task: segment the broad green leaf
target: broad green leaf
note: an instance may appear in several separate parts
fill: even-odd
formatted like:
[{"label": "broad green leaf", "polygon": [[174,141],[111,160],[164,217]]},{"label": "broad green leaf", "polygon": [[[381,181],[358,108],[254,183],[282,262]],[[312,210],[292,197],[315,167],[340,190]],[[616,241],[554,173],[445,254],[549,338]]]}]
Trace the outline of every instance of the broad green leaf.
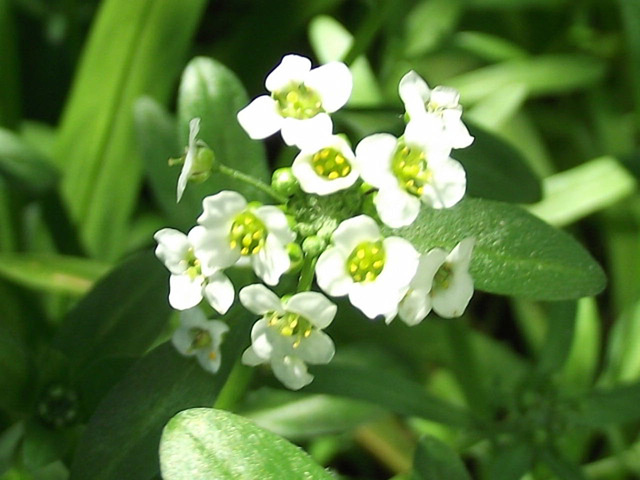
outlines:
[{"label": "broad green leaf", "polygon": [[461,49],[469,52],[477,56],[482,59],[492,62],[499,62],[518,59],[527,57],[527,52],[516,44],[502,37],[496,36],[482,32],[468,31],[456,33],[452,39],[452,44]]},{"label": "broad green leaf", "polygon": [[110,267],[106,264],[96,261],[82,258],[49,254],[34,254],[2,253],[0,257],[0,275],[14,282],[27,287],[52,292],[60,292],[81,295],[90,289],[94,282],[108,271]]},{"label": "broad green leaf", "polygon": [[583,247],[567,234],[548,225],[519,207],[509,204],[484,200],[467,198],[452,208],[440,210],[423,208],[417,220],[410,226],[392,232],[411,241],[418,250],[424,252],[435,247],[451,249],[462,239],[472,236],[476,240],[470,269],[477,289],[493,293],[543,300],[563,300],[595,295],[604,289],[606,279],[602,270]]},{"label": "broad green leaf", "polygon": [[453,151],[452,156],[464,165],[467,175],[467,193],[472,196],[518,203],[529,203],[537,201],[541,198],[541,187],[540,182],[518,150],[482,128],[471,124],[469,128],[471,134],[475,137],[473,144],[469,148]]},{"label": "broad green leaf", "polygon": [[640,383],[632,383],[634,384],[623,385],[607,389],[598,389],[594,390],[581,400],[578,411],[575,416],[574,421],[579,424],[586,425],[593,427],[603,427],[612,426],[616,424],[632,422],[640,419],[640,410],[638,406],[640,403]]},{"label": "broad green leaf", "polygon": [[326,395],[309,395],[304,393],[262,389],[251,395],[246,405],[238,412],[253,421],[259,426],[286,438],[297,441],[319,436],[344,432],[381,415],[381,409],[368,403]]},{"label": "broad green leaf", "polygon": [[147,94],[161,101],[168,98],[207,0],[182,1],[178,0],[108,0],[102,3],[91,30],[62,120],[54,157],[64,173],[62,191],[73,220],[79,224],[82,241],[92,255],[104,259],[114,259],[122,253],[129,217],[135,206],[141,180],[142,166],[136,152],[133,128],[133,104],[140,95]]},{"label": "broad green leaf", "polygon": [[472,480],[459,456],[446,444],[434,437],[426,436],[421,439],[418,443],[414,458],[414,480]]},{"label": "broad green leaf", "polygon": [[162,429],[173,415],[187,408],[212,405],[216,397],[224,385],[234,363],[246,346],[252,318],[233,313],[227,315],[231,328],[222,347],[222,366],[215,376],[205,372],[194,358],[186,358],[179,355],[170,343],[159,346],[138,362],[104,398],[91,418],[77,448],[72,464],[70,480],[140,480],[152,478],[158,471],[158,447]]},{"label": "broad green leaf", "polygon": [[530,212],[553,225],[562,226],[572,223],[590,214],[609,206],[634,192],[636,188],[636,182],[632,175],[615,159],[611,157],[600,157],[566,171],[551,176],[543,180],[544,199],[540,202],[527,208]]},{"label": "broad green leaf", "polygon": [[0,128],[0,175],[6,178],[8,186],[24,191],[34,196],[42,195],[53,188],[58,180],[58,172],[42,154],[24,142],[21,138],[11,131]]},{"label": "broad green leaf", "polygon": [[[246,106],[249,101],[243,86],[233,72],[213,59],[198,57],[190,62],[183,73],[178,96],[178,133],[183,145],[187,144],[190,120],[197,117],[201,118],[199,139],[203,140],[215,153],[216,161],[265,181],[269,178],[264,148],[261,142],[250,139],[237,121],[237,112]],[[264,197],[261,193],[243,183],[218,174],[207,180],[209,194],[225,189],[237,190],[253,199]]]},{"label": "broad green leaf", "polygon": [[423,0],[413,8],[406,18],[406,37],[405,56],[410,57],[423,55],[431,51],[448,35],[454,30],[462,12],[462,3],[458,0]]},{"label": "broad green leaf", "polygon": [[149,252],[144,252],[129,259],[96,284],[95,288],[79,301],[66,317],[55,341],[55,345],[79,366],[106,356],[119,355],[139,355],[145,351],[155,339],[166,322],[171,310],[167,303],[169,274],[159,260]]},{"label": "broad green leaf", "polygon": [[521,480],[523,476],[531,467],[533,459],[533,450],[530,445],[523,443],[516,443],[512,445],[499,445],[496,449],[495,454],[490,460],[487,472],[486,478],[493,480]]},{"label": "broad green leaf", "polygon": [[333,364],[313,368],[315,379],[309,386],[305,387],[306,392],[326,393],[366,401],[384,408],[390,411],[404,415],[417,416],[452,426],[462,426],[469,425],[471,418],[465,410],[459,407],[448,403],[426,392],[421,385],[393,373],[372,368]]},{"label": "broad green leaf", "polygon": [[[342,61],[353,44],[353,36],[336,20],[327,16],[318,16],[309,23],[309,39],[319,63],[323,64],[333,61]],[[378,104],[382,101],[382,95],[369,61],[363,56],[358,56],[349,67],[353,76],[353,90],[348,102],[349,106],[370,106]]]},{"label": "broad green leaf", "polygon": [[575,55],[547,55],[528,59],[514,60],[482,68],[448,80],[447,84],[458,89],[463,103],[474,103],[496,92],[509,85],[520,84],[524,86],[531,96],[566,93],[578,89],[589,87],[601,80],[605,72],[604,64],[598,58]]},{"label": "broad green leaf", "polygon": [[2,55],[0,55],[0,126],[12,128],[16,126],[20,118],[20,112],[21,108],[20,103],[21,94],[20,81],[20,67],[18,59],[17,42],[18,37],[16,34],[13,15],[14,7],[11,0],[0,0],[0,45],[2,45]]},{"label": "broad green leaf", "polygon": [[198,408],[181,412],[171,419],[164,429],[160,446],[160,457],[162,476],[164,480],[204,480],[208,479],[229,480],[296,480],[300,479],[313,480],[332,480],[332,476],[310,458],[304,451],[280,437],[257,426],[249,420],[222,410]]}]

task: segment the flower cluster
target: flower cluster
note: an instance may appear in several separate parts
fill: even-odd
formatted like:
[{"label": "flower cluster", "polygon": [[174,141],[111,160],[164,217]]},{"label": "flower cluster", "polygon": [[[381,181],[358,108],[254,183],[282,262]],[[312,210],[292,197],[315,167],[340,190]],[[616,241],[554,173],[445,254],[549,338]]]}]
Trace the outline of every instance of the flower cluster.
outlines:
[{"label": "flower cluster", "polygon": [[[464,238],[450,251],[437,247],[422,253],[396,229],[414,224],[423,208],[451,208],[464,197],[467,177],[461,164],[450,157],[452,150],[467,147],[474,141],[462,121],[457,91],[447,87],[430,88],[416,72],[408,72],[399,83],[399,94],[404,104],[406,125],[400,138],[382,132],[361,139],[354,150],[345,134],[335,133],[331,114],[343,107],[351,96],[352,80],[348,67],[336,61],[313,69],[308,58],[288,54],[266,79],[267,95],[259,96],[237,114],[238,121],[252,139],[263,139],[280,131],[284,142],[298,150],[290,168],[275,171],[271,187],[251,180],[278,201],[278,206],[248,202],[240,193],[225,190],[203,199],[203,212],[187,234],[168,228],[156,232],[156,254],[171,272],[169,303],[181,313],[181,323],[172,340],[180,353],[196,356],[204,368],[215,373],[220,365],[219,346],[228,327],[218,320],[208,320],[198,306],[204,299],[219,315],[225,315],[235,300],[235,287],[224,271],[234,266],[251,268],[259,280],[275,288],[284,274],[299,274],[298,291],[279,296],[260,282],[241,288],[238,299],[247,310],[260,317],[252,327],[251,344],[241,358],[246,365],[269,364],[277,378],[291,389],[300,389],[314,379],[306,365],[329,363],[335,352],[333,341],[323,330],[331,324],[338,307],[326,297],[345,297],[370,320],[380,316],[388,323],[397,316],[409,325],[417,325],[432,311],[445,318],[461,316],[473,295],[473,281],[468,271],[475,240]],[[190,122],[189,142],[178,184],[178,202],[189,181],[201,181],[213,172],[228,173],[232,168],[216,166],[213,151],[198,139],[199,118]],[[321,292],[312,291],[314,278]]]}]

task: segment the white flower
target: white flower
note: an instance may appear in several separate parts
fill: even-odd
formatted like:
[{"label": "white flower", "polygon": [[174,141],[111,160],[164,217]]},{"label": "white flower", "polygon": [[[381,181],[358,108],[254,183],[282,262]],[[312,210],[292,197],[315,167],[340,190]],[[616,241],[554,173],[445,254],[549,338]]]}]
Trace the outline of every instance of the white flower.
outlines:
[{"label": "white flower", "polygon": [[161,229],[153,236],[158,243],[155,253],[171,273],[170,284],[169,303],[174,309],[185,310],[198,305],[204,296],[213,308],[221,314],[225,314],[233,302],[234,296],[234,288],[227,276],[218,268],[203,260],[210,254],[206,231],[203,227],[197,226],[189,231],[188,235],[170,228]]},{"label": "white flower", "polygon": [[177,202],[180,201],[186,187],[188,179],[191,175],[194,162],[197,151],[197,136],[199,132],[200,124],[200,118],[195,118],[190,121],[189,126],[190,129],[189,134],[189,140],[188,147],[183,166],[177,182]]},{"label": "white flower", "polygon": [[331,134],[305,146],[294,160],[291,169],[298,181],[302,190],[306,192],[321,195],[327,195],[348,188],[354,184],[360,174],[354,165],[355,157],[349,145],[342,137]]},{"label": "white flower", "polygon": [[253,313],[264,316],[254,324],[251,334],[252,344],[242,355],[242,363],[253,366],[269,362],[276,377],[287,387],[296,390],[312,382],[313,376],[308,373],[306,364],[326,364],[333,358],[335,351],[333,342],[329,336],[322,331],[333,321],[337,310],[336,306],[323,295],[316,292],[306,292],[298,293],[285,300],[281,300],[267,288],[259,283],[242,288],[239,295],[241,303]]},{"label": "white flower", "polygon": [[432,116],[440,120],[441,134],[452,148],[466,148],[473,142],[473,138],[469,133],[461,119],[462,108],[459,104],[459,94],[457,90],[451,87],[438,86],[431,90],[423,79],[414,71],[409,71],[401,80],[399,84],[399,93],[411,121],[424,116]]},{"label": "white flower", "polygon": [[267,76],[265,84],[271,95],[259,96],[237,114],[238,121],[252,139],[263,139],[281,130],[282,137],[287,144],[301,146],[318,135],[331,135],[332,123],[328,114],[340,109],[347,101],[352,91],[352,76],[347,66],[339,62],[331,62],[311,70],[311,62],[308,58],[296,55],[286,55],[278,66]]},{"label": "white flower", "polygon": [[348,295],[350,302],[370,319],[383,314],[388,321],[396,315],[399,303],[416,271],[420,255],[409,242],[399,237],[383,238],[375,221],[367,216],[361,215],[342,222],[335,231],[332,238],[333,244],[322,253],[316,265],[316,276],[318,284],[326,293],[332,296]]},{"label": "white flower", "polygon": [[458,243],[450,253],[440,248],[436,248],[421,256],[419,267],[399,308],[399,317],[410,326],[420,323],[432,309],[439,315],[446,318],[458,317],[463,314],[473,294],[473,280],[468,270],[474,243],[474,238],[467,238]]},{"label": "white flower", "polygon": [[220,348],[223,336],[229,329],[227,325],[223,322],[215,320],[208,320],[200,308],[196,307],[180,312],[180,325],[174,333],[172,337],[172,342],[175,347],[182,355],[189,356],[195,356],[203,368],[211,373],[215,373],[219,370],[221,361]]},{"label": "white flower", "polygon": [[256,274],[267,284],[276,286],[281,276],[290,268],[290,261],[286,248],[288,244],[294,241],[295,237],[282,210],[274,206],[250,206],[243,196],[233,191],[223,191],[215,195],[206,197],[203,201],[204,212],[198,219],[198,223],[204,226],[207,232],[207,248],[206,261],[213,267],[224,268],[240,263],[249,262]]},{"label": "white flower", "polygon": [[372,135],[363,139],[356,148],[356,162],[363,180],[380,189],[374,200],[381,221],[390,227],[397,228],[411,224],[416,219],[422,203],[436,209],[452,207],[462,199],[466,190],[466,174],[461,164],[449,156],[450,149],[435,137],[424,133],[432,132],[438,128],[433,118],[424,117],[409,122],[403,136],[399,139],[385,133]]}]

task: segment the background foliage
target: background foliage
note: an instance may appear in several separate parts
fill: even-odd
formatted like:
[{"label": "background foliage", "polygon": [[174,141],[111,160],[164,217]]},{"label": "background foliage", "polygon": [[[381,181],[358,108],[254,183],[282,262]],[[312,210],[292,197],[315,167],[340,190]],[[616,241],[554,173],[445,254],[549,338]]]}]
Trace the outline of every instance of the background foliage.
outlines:
[{"label": "background foliage", "polygon": [[[346,479],[623,479],[640,477],[640,197],[637,191],[640,114],[640,3],[636,0],[354,0],[191,2],[175,0],[0,0],[0,479],[5,480],[156,480],[161,463],[166,480],[189,478],[257,478],[247,470],[259,462],[263,478],[324,479],[333,474]],[[202,116],[201,135],[225,163],[267,180],[269,168],[289,164],[295,152],[275,141],[251,142],[233,120],[235,112],[262,91],[265,74],[289,51],[308,55],[318,63],[342,59],[351,65],[355,86],[348,108],[336,115],[336,123],[355,141],[375,131],[401,132],[398,79],[413,68],[432,84],[458,87],[475,144],[456,155],[468,171],[468,200],[445,212],[424,212],[420,227],[404,233],[417,242],[448,247],[473,231],[479,240],[473,272],[480,290],[462,320],[429,319],[415,328],[369,322],[340,301],[340,316],[329,330],[339,349],[333,364],[312,369],[316,380],[301,392],[284,391],[266,371],[252,372],[234,362],[247,345],[252,317],[240,308],[231,311],[221,371],[213,378],[166,343],[176,322],[167,303],[167,272],[151,254],[154,232],[164,226],[187,229],[200,211],[200,198],[228,185],[217,178],[188,190],[179,206],[174,201],[177,170],[167,167],[167,158],[181,155],[192,116]]]}]

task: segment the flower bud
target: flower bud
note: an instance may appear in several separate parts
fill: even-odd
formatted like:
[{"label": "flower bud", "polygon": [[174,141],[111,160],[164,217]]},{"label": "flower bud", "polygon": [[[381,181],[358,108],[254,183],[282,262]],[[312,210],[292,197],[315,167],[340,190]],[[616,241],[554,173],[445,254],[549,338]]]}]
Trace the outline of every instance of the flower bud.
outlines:
[{"label": "flower bud", "polygon": [[302,249],[306,255],[314,257],[319,256],[325,249],[327,245],[326,240],[318,236],[315,235],[305,238],[302,244]]},{"label": "flower bud", "polygon": [[271,186],[279,194],[289,197],[300,191],[300,185],[289,167],[276,169],[272,176],[272,181]]}]

